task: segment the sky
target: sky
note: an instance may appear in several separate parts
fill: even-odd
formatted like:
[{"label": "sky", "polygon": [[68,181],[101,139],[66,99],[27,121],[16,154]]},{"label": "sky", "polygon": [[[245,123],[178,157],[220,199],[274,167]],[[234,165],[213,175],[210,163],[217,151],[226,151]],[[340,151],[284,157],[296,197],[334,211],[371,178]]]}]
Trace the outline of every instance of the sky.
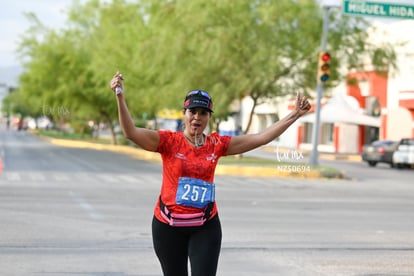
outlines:
[{"label": "sky", "polygon": [[[73,0],[13,0],[11,1],[4,1],[0,10],[0,68],[4,67],[19,66],[20,63],[16,57],[15,52],[18,45],[19,36],[27,30],[30,24],[24,14],[26,12],[34,12],[40,21],[47,26],[57,29],[64,27],[67,11]],[[368,1],[408,4],[414,5],[414,0],[370,0]],[[318,0],[322,3],[332,5],[340,6],[343,0]]]},{"label": "sky", "polygon": [[66,19],[66,13],[63,11],[70,6],[72,0],[39,0],[35,1],[31,0],[15,0],[11,1],[4,1],[0,10],[0,67],[18,66],[20,64],[16,57],[15,52],[17,48],[19,36],[27,30],[30,24],[26,17],[25,18],[24,13],[31,12],[35,13],[39,20],[45,24],[46,26],[59,28],[63,27]]}]

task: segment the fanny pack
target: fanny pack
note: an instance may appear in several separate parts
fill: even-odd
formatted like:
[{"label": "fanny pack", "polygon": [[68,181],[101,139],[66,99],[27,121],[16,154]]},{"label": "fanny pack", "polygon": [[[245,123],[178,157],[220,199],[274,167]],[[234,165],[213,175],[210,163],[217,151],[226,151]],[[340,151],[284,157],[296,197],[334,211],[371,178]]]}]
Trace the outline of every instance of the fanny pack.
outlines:
[{"label": "fanny pack", "polygon": [[182,227],[201,226],[210,218],[213,208],[215,202],[210,202],[204,210],[205,211],[192,214],[184,214],[172,213],[162,201],[160,195],[159,200],[160,208],[161,212],[161,216],[168,222],[170,226],[178,227]]}]

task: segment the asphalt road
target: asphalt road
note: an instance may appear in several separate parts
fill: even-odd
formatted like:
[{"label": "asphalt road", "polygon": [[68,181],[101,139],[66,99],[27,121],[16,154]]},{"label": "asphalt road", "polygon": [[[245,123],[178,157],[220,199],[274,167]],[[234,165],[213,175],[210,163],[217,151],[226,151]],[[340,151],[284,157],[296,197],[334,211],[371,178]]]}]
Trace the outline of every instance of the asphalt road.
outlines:
[{"label": "asphalt road", "polygon": [[[0,275],[10,276],[19,275],[76,276],[81,275],[102,276],[162,275],[152,247],[150,224],[154,205],[160,188],[161,168],[159,164],[145,162],[112,152],[58,147],[39,140],[26,132],[6,131],[0,127],[0,152],[3,158],[3,171],[0,175]],[[229,276],[280,275],[287,276],[353,275],[358,276],[414,276],[414,186],[412,170],[392,170],[385,166],[370,168],[361,163],[334,162],[352,176],[350,180],[299,179],[285,178],[216,176],[218,206],[223,228],[223,243],[218,275]]]}]

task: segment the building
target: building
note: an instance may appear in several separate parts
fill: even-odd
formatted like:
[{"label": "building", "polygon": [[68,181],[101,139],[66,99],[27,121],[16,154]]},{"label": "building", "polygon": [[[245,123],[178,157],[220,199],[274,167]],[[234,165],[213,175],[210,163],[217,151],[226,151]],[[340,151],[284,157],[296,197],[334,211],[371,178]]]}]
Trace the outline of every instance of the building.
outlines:
[{"label": "building", "polygon": [[[321,110],[321,129],[319,149],[321,151],[358,153],[362,151],[362,146],[375,140],[382,139],[398,140],[405,137],[414,137],[414,39],[407,35],[407,30],[414,29],[414,21],[404,20],[388,24],[376,23],[371,30],[371,40],[380,44],[382,41],[393,42],[396,47],[398,71],[378,72],[368,67],[364,71],[352,72],[347,73],[347,83],[335,89],[333,97]],[[310,146],[308,137],[307,124],[314,122],[314,114],[310,114],[301,120],[301,126],[304,130],[298,132],[299,142],[297,146],[306,148]]]},{"label": "building", "polygon": [[[371,29],[372,40],[380,44],[382,41],[393,42],[397,45],[403,41],[403,45],[396,47],[398,71],[378,72],[367,66],[364,71],[352,72],[347,72],[346,83],[341,84],[332,91],[332,98],[322,100],[320,118],[321,123],[318,150],[322,152],[353,153],[361,153],[363,145],[379,139],[385,139],[398,140],[405,137],[414,137],[414,38],[406,35],[414,28],[414,21],[408,20],[403,20],[388,24],[378,23]],[[280,137],[275,142],[281,147],[308,150],[312,150],[312,130],[315,120],[314,107],[310,113],[299,120]],[[282,102],[270,101],[256,107],[252,119],[251,133],[258,132],[289,113],[293,107],[292,103],[295,98],[287,97]],[[239,125],[243,130],[246,126],[246,119],[251,108],[252,100],[246,97],[240,102],[240,112],[233,125]]]}]

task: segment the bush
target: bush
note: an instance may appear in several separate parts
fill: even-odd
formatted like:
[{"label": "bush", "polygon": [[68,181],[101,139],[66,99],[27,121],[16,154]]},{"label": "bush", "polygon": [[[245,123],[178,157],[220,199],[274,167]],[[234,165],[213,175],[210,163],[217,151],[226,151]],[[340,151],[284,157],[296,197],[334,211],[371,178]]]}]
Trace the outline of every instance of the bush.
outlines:
[{"label": "bush", "polygon": [[70,122],[70,125],[74,132],[81,135],[81,137],[91,137],[93,132],[93,128],[90,127],[87,123],[87,122],[80,120],[74,120]]}]

